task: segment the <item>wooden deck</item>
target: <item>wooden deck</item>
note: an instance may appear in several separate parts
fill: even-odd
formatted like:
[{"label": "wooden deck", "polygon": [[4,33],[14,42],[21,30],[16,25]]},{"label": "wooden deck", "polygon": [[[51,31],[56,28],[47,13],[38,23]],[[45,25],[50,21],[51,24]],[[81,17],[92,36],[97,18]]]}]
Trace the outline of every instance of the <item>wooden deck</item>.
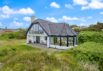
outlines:
[{"label": "wooden deck", "polygon": [[36,44],[28,44],[32,46],[32,47],[39,48],[45,50],[49,50],[47,51],[51,50],[55,51],[59,50],[63,50],[73,48],[78,45],[72,46],[67,47],[65,46],[52,45],[50,45],[51,47],[49,49],[46,45],[40,44],[34,43]]},{"label": "wooden deck", "polygon": [[41,44],[34,43],[36,44],[27,44],[33,47],[34,48],[38,48],[42,50],[50,53],[62,51],[63,50],[56,49],[58,48],[49,48],[45,45]]}]

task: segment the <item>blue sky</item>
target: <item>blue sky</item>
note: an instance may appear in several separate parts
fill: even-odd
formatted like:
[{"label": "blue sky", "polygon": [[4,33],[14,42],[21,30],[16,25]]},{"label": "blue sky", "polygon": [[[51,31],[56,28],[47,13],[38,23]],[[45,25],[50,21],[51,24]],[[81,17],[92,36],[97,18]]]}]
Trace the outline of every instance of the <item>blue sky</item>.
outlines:
[{"label": "blue sky", "polygon": [[65,22],[71,25],[75,25],[74,24],[81,26],[87,26],[91,24],[96,24],[96,22],[103,22],[103,0],[0,0],[0,28],[5,28],[3,27],[12,28],[25,28],[29,27],[30,23],[30,17],[33,16],[37,16],[35,17],[47,20],[54,22]]}]

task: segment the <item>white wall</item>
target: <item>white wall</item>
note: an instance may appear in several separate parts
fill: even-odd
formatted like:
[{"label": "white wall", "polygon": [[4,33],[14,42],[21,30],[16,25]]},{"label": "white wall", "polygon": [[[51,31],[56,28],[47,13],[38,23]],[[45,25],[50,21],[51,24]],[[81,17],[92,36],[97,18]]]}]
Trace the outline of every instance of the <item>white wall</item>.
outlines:
[{"label": "white wall", "polygon": [[50,45],[50,37],[47,37],[47,46],[49,49]]},{"label": "white wall", "polygon": [[[35,23],[28,32],[27,35],[27,44],[31,39],[32,44],[34,42],[36,42],[36,36],[40,36],[40,43],[46,44],[47,42],[46,43],[45,38],[47,35],[44,31],[43,31],[42,35],[41,33],[39,34],[40,33],[35,33],[35,28],[37,31],[37,24],[35,27]],[[38,25],[40,30],[44,30],[43,29]],[[31,32],[33,33],[30,33]]]},{"label": "white wall", "polygon": [[27,42],[28,44],[30,40],[32,43],[36,42],[36,37],[32,35],[27,35]]}]

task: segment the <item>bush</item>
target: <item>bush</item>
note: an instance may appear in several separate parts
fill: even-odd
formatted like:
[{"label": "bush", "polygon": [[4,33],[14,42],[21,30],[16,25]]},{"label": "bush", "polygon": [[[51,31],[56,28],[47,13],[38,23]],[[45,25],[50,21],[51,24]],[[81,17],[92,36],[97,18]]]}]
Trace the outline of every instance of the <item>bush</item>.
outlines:
[{"label": "bush", "polygon": [[10,32],[8,33],[4,33],[0,35],[0,39],[11,39],[15,38],[14,32]]},{"label": "bush", "polygon": [[19,29],[18,31],[14,32],[7,32],[0,35],[0,39],[25,39],[26,37],[25,30],[23,29]]},{"label": "bush", "polygon": [[21,39],[25,39],[26,37],[26,30],[22,29],[18,29],[20,30],[15,33],[17,34],[16,38]]},{"label": "bush", "polygon": [[[0,48],[0,63],[2,63],[2,67],[0,64],[1,68],[0,66],[0,71],[100,71],[98,70],[102,71],[103,69],[103,45],[99,43],[93,42],[88,42],[84,43],[79,46],[78,46],[75,48],[74,48],[67,50],[57,50],[53,51],[52,49],[50,50],[46,50],[41,47],[43,49],[36,48],[32,48],[32,47],[25,44],[25,40],[2,40],[0,43],[1,43]],[[1,44],[4,43],[6,44]]]},{"label": "bush", "polygon": [[76,48],[75,48],[68,50],[66,50],[68,51],[63,53],[66,53],[70,54],[78,61],[76,62],[82,63],[80,62],[84,63],[82,62],[88,62],[94,65],[95,65],[99,66],[97,68],[101,71],[103,71],[103,45],[101,43],[91,42],[87,42],[82,44],[81,45]]},{"label": "bush", "polygon": [[80,32],[79,36],[78,34],[78,39],[79,43],[82,43],[90,41],[101,43],[103,43],[103,32],[99,32],[91,31],[82,31],[84,32]]},{"label": "bush", "polygon": [[73,71],[77,70],[75,71],[80,71],[81,68],[82,71],[84,71],[82,68],[82,66],[79,70],[79,66],[75,63],[74,64],[74,60],[70,58],[72,57],[68,55],[70,54],[58,54],[48,55],[48,53],[46,52],[42,52],[38,51],[40,52],[29,51],[25,51],[21,53],[19,55],[19,53],[16,55],[11,57],[13,58],[8,59],[0,70],[1,71],[12,71],[10,70],[15,71]]},{"label": "bush", "polygon": [[[75,61],[75,57],[74,59],[71,54],[66,53],[62,53],[58,50],[54,51],[55,50],[45,50],[45,48],[43,49],[36,48],[32,48],[32,47],[25,44],[25,40],[2,40],[1,42],[0,40],[1,45],[0,46],[0,71],[91,71],[89,70],[84,70],[82,66],[78,63]],[[6,44],[1,44],[4,43]]]}]

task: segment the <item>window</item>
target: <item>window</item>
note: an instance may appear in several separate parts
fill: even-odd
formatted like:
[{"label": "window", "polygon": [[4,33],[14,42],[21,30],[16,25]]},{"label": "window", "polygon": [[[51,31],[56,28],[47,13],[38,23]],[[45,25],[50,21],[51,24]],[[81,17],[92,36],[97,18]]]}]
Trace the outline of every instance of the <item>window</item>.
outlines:
[{"label": "window", "polygon": [[34,24],[34,31],[33,29],[34,33],[41,34],[43,33],[43,31],[41,27],[37,24]]},{"label": "window", "polygon": [[67,44],[67,37],[61,37],[61,40],[62,46],[66,46]]},{"label": "window", "polygon": [[34,24],[29,31],[29,34],[43,34],[43,30],[38,24]]},{"label": "window", "polygon": [[60,45],[60,37],[53,37],[54,46],[55,45]]},{"label": "window", "polygon": [[39,30],[38,30],[41,35],[43,32],[43,30],[39,25]]},{"label": "window", "polygon": [[38,28],[39,28],[38,24],[35,24],[34,31],[37,32],[38,32]]},{"label": "window", "polygon": [[69,37],[68,41],[69,40],[68,44],[69,42],[69,46],[72,46],[73,44],[73,37]]}]

